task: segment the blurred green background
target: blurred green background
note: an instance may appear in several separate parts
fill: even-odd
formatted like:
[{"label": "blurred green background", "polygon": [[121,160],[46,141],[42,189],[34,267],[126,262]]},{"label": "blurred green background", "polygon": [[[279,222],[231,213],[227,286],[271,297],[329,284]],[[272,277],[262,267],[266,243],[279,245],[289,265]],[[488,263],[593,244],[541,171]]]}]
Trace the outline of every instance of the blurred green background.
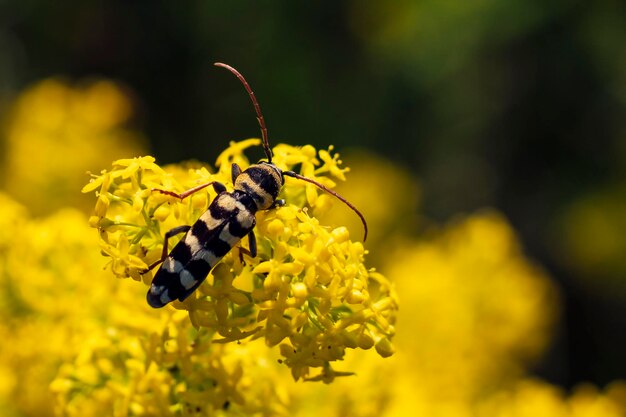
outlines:
[{"label": "blurred green background", "polygon": [[[420,180],[422,228],[489,205],[505,213],[520,235],[528,254],[545,267],[562,288],[565,305],[556,343],[535,374],[568,388],[584,380],[601,385],[626,376],[626,163],[626,4],[618,1],[418,1],[222,2],[112,1],[74,0],[59,2],[0,0],[0,109],[3,115],[19,92],[38,80],[57,75],[76,81],[102,76],[127,86],[137,111],[131,127],[144,132],[159,163],[196,159],[212,162],[229,141],[259,135],[248,97],[230,74],[211,66],[217,60],[233,65],[247,77],[260,101],[273,143],[332,145],[348,155],[351,148],[364,148],[387,158]],[[385,189],[371,187],[370,199],[385,199]]]}]

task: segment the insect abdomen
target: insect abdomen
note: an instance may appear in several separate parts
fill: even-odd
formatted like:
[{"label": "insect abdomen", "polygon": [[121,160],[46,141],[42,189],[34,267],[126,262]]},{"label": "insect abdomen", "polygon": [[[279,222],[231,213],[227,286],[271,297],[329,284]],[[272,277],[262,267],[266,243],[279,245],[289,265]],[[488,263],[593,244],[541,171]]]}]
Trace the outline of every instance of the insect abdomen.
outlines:
[{"label": "insect abdomen", "polygon": [[211,204],[208,209],[185,235],[165,259],[161,267],[155,276],[147,296],[147,303],[154,308],[159,308],[176,299],[183,301],[204,281],[211,270],[240,240],[252,230],[255,224],[254,213],[244,206],[236,197],[229,193],[221,193]]}]

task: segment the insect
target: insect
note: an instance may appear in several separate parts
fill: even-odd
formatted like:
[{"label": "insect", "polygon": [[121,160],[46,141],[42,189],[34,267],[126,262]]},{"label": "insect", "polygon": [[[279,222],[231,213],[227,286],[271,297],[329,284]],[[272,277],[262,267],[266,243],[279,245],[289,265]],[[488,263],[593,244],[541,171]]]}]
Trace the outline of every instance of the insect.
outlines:
[{"label": "insect", "polygon": [[[262,135],[263,147],[267,160],[251,165],[244,171],[236,164],[232,165],[233,192],[229,192],[222,183],[214,181],[199,185],[181,193],[158,189],[151,190],[182,199],[208,186],[212,186],[218,195],[211,203],[208,208],[192,226],[185,225],[174,228],[165,234],[164,244],[161,258],[147,269],[144,273],[163,263],[154,277],[147,295],[147,303],[154,308],[160,308],[174,300],[183,301],[199,287],[206,278],[213,267],[244,237],[248,236],[249,250],[240,247],[240,251],[254,258],[257,254],[256,238],[253,230],[256,223],[255,213],[260,210],[268,210],[285,204],[284,200],[277,198],[284,183],[284,176],[293,177],[313,184],[339,199],[358,215],[364,225],[364,242],[367,237],[367,224],[364,217],[357,208],[337,193],[316,181],[291,171],[282,170],[272,163],[272,153],[269,145],[267,128],[256,98],[245,78],[234,68],[222,63],[215,63],[216,66],[225,68],[235,75],[244,86],[253,104]],[[168,255],[168,239],[182,233],[186,234]]]}]

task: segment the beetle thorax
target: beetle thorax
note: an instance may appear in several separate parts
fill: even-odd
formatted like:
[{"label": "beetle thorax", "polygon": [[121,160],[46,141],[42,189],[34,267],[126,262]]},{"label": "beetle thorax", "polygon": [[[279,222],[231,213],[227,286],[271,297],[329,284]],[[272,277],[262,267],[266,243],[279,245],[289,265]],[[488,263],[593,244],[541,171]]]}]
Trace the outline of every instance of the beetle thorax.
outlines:
[{"label": "beetle thorax", "polygon": [[273,205],[283,185],[283,179],[279,169],[275,165],[268,163],[259,163],[251,166],[241,173],[235,180],[234,188],[244,192],[250,196],[255,202],[259,210],[267,209]]}]

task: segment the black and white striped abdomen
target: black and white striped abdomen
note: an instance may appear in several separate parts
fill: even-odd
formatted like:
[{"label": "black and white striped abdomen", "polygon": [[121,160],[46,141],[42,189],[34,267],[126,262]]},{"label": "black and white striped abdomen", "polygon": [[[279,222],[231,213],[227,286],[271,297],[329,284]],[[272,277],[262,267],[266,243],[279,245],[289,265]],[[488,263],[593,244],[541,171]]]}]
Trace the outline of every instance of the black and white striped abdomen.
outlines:
[{"label": "black and white striped abdomen", "polygon": [[239,195],[223,192],[216,197],[207,210],[184,236],[167,257],[155,275],[147,295],[147,301],[150,306],[159,308],[176,299],[182,301],[186,298],[204,281],[211,270],[236,244],[254,228],[255,222],[254,212],[240,201]]}]

